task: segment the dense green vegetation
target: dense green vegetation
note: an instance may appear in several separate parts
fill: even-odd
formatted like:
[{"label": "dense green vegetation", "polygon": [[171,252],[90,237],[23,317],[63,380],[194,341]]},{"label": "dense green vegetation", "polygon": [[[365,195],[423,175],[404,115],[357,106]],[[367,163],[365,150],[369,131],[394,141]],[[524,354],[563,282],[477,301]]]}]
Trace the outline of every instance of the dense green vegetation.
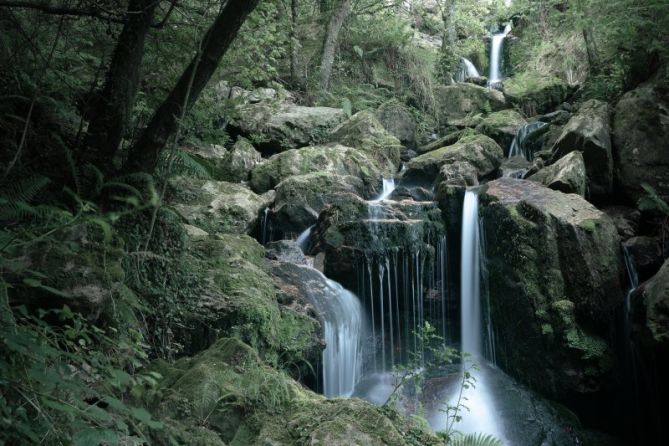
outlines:
[{"label": "dense green vegetation", "polygon": [[[246,132],[237,121],[252,122],[240,107],[252,102],[243,94],[276,94],[267,110],[290,106],[341,108],[327,125],[306,129],[297,147],[342,141],[358,150],[322,164],[320,148],[291,157],[282,168],[264,164],[278,179],[324,171],[318,182],[309,177],[294,193],[285,182],[276,199],[311,200],[314,208],[331,204],[319,184],[371,198],[381,176],[399,169],[400,146],[419,151],[437,135],[452,141],[413,161],[408,173],[424,175],[420,162],[443,155],[479,167],[477,159],[450,153],[479,140],[495,145],[499,126],[491,113],[503,109],[488,90],[480,110],[467,110],[455,121],[446,118],[453,103],[469,101],[470,96],[445,100],[462,57],[472,60],[484,77],[489,63],[489,35],[507,21],[514,25],[505,50],[506,94],[521,120],[552,111],[563,102],[579,103],[592,99],[614,102],[655,75],[667,79],[669,0],[515,0],[508,6],[501,0],[231,0],[214,2],[197,0],[0,0],[0,327],[0,445],[27,444],[251,444],[273,434],[286,444],[309,444],[319,434],[310,414],[329,427],[345,412],[363,431],[385,435],[382,444],[437,444],[441,441],[418,419],[404,419],[393,409],[376,409],[357,401],[329,404],[299,384],[312,378],[320,350],[317,318],[285,297],[290,292],[277,287],[265,262],[263,247],[250,237],[259,230],[258,213],[275,200],[264,192],[276,186],[262,168],[249,173],[262,158],[291,147],[264,149],[275,141],[258,127]],[[416,125],[409,141],[399,140],[374,124],[384,108],[399,111]],[[646,186],[641,208],[650,227],[667,232],[665,195]],[[203,192],[220,179],[234,183],[249,180],[253,189],[221,186],[212,196],[235,202],[227,208]],[[561,322],[581,338],[572,314],[546,317],[544,328]],[[330,135],[331,129],[363,110],[346,134]],[[447,444],[495,444],[495,440],[481,436]],[[636,206],[637,194],[600,201]],[[226,157],[212,156],[214,146],[224,146]],[[445,181],[436,188],[446,196],[453,191]],[[184,202],[204,206],[203,217]],[[457,178],[472,177],[469,164]],[[316,222],[310,214],[303,229]],[[302,130],[289,127],[289,137]],[[328,176],[336,163],[336,178]]]}]

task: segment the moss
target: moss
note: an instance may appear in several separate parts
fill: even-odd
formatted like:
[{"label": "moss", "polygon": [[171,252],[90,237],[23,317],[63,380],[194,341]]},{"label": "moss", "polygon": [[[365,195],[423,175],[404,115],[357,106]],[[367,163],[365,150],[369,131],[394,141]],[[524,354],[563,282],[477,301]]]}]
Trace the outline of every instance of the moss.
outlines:
[{"label": "moss", "polygon": [[599,337],[589,335],[581,330],[576,329],[572,329],[567,332],[565,337],[568,346],[582,353],[582,359],[588,360],[589,359],[599,359],[604,357],[608,349],[607,343]]},{"label": "moss", "polygon": [[520,107],[526,115],[531,116],[541,113],[547,113],[566,100],[569,88],[566,83],[557,77],[545,76],[531,71],[527,71],[516,75],[504,81],[505,93],[511,100],[516,105]]}]

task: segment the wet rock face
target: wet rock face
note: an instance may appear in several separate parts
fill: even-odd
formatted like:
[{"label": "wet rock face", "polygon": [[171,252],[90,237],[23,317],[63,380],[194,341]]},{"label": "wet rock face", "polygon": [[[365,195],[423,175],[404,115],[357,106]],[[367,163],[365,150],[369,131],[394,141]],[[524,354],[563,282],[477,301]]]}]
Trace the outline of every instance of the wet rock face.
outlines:
[{"label": "wet rock face", "polygon": [[506,371],[546,395],[559,398],[599,391],[612,365],[612,352],[608,338],[615,309],[622,304],[623,293],[619,280],[619,241],[616,228],[608,217],[579,196],[554,191],[534,182],[504,178],[488,183],[481,197],[481,215],[484,226],[491,309],[496,341],[498,362]]},{"label": "wet rock face", "polygon": [[355,196],[342,194],[342,200],[326,209],[320,216],[312,235],[315,241],[315,249],[325,253],[324,266],[326,275],[336,280],[349,289],[356,289],[357,262],[368,257],[387,255],[391,252],[403,250],[407,252],[412,252],[417,249],[429,249],[428,245],[435,242],[444,231],[441,212],[434,203],[409,201],[369,203]]},{"label": "wet rock face", "polygon": [[286,262],[298,265],[307,265],[307,259],[302,250],[295,241],[287,240],[278,240],[280,241],[269,242],[266,246],[266,257],[269,259],[281,262]]},{"label": "wet rock face", "polygon": [[666,86],[658,82],[650,82],[626,93],[616,105],[613,125],[616,160],[616,179],[626,197],[634,203],[646,194],[640,185],[644,183],[651,185],[665,201],[669,201],[669,150],[666,145],[669,138],[669,94]]},{"label": "wet rock face", "polygon": [[591,197],[601,199],[612,193],[613,187],[613,162],[610,123],[611,108],[606,102],[591,100],[584,103],[575,115],[567,122],[553,148],[553,162],[557,162],[561,158],[573,151],[578,151],[582,152],[588,177],[589,192]]},{"label": "wet rock face", "polygon": [[649,279],[656,274],[664,262],[665,259],[669,257],[669,244],[656,237],[640,236],[636,236],[626,240],[623,244],[637,272],[639,282],[641,283]]},{"label": "wet rock face", "polygon": [[669,260],[666,260],[657,274],[641,286],[634,299],[632,320],[634,324],[633,337],[640,342],[646,354],[654,352],[660,353],[660,357],[664,358],[666,367],[669,356]]},{"label": "wet rock face", "polygon": [[539,182],[552,189],[567,193],[574,193],[585,197],[586,189],[586,169],[582,154],[579,152],[572,152],[553,164],[540,170],[536,173],[527,178],[528,180]]}]

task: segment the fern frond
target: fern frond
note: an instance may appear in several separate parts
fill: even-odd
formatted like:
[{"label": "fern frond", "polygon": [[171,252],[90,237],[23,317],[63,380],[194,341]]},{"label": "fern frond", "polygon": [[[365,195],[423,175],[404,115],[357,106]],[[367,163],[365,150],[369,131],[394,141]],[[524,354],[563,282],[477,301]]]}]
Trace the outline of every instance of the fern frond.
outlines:
[{"label": "fern frond", "polygon": [[176,150],[171,153],[165,154],[159,161],[157,169],[160,173],[167,173],[168,168],[171,164],[170,172],[169,173],[173,175],[184,175],[207,179],[212,178],[207,167],[190,154],[182,150]]},{"label": "fern frond", "polygon": [[50,182],[48,178],[41,176],[37,176],[33,177],[30,177],[8,185],[0,191],[0,197],[4,198],[10,202],[29,202],[35,198]]},{"label": "fern frond", "polygon": [[452,439],[448,441],[448,446],[503,446],[500,440],[491,435],[484,434],[480,433],[474,434],[465,434],[459,435]]}]

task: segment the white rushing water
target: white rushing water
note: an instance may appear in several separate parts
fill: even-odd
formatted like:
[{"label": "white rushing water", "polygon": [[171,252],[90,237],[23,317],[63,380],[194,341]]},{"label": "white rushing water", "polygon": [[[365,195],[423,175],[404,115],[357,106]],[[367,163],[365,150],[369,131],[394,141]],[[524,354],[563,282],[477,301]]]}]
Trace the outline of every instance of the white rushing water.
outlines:
[{"label": "white rushing water", "polygon": [[480,274],[480,239],[478,217],[478,195],[476,191],[468,190],[465,194],[462,218],[461,282],[461,333],[462,351],[477,357],[481,355],[481,329]]},{"label": "white rushing water", "polygon": [[362,307],[357,297],[338,283],[329,279],[326,279],[328,285],[338,298],[328,302],[329,307],[324,313],[324,332],[326,347],[323,353],[323,372],[324,394],[329,397],[340,396],[351,396],[362,372]]},{"label": "white rushing water", "polygon": [[[481,270],[481,236],[479,226],[478,203],[478,193],[474,190],[468,190],[465,194],[462,219],[461,280],[461,350],[472,355],[468,360],[482,365],[485,361],[482,354],[482,333]],[[481,366],[481,370],[471,372],[476,379],[475,386],[464,389],[461,401],[459,388],[455,389],[449,398],[449,403],[452,407],[462,403],[467,407],[461,414],[463,419],[452,426],[454,430],[464,433],[475,433],[480,432],[493,435],[499,439],[505,444],[504,433],[496,409],[492,390],[489,386],[485,368]]]},{"label": "white rushing water", "polygon": [[474,64],[469,60],[465,58],[461,58],[461,63],[460,70],[456,74],[456,81],[460,82],[464,82],[468,78],[473,78],[480,77],[480,75]]},{"label": "white rushing water", "polygon": [[528,136],[537,130],[548,124],[538,121],[523,126],[519,129],[511,145],[508,158],[511,158],[515,156],[523,156],[528,161],[532,161],[533,157],[533,153],[527,145],[526,143]]},{"label": "white rushing water", "polygon": [[312,229],[313,229],[315,225],[312,225],[306,229],[300,234],[299,235],[296,240],[296,243],[302,250],[304,253],[307,249],[309,240],[311,235]]},{"label": "white rushing water", "polygon": [[488,81],[491,85],[499,82],[502,80],[501,69],[503,42],[506,37],[511,30],[511,25],[507,24],[504,31],[501,33],[495,33],[492,37],[490,56],[490,72]]},{"label": "white rushing water", "polygon": [[395,189],[395,182],[393,178],[388,179],[383,177],[382,184],[382,193],[378,197],[370,201],[377,202],[385,200],[390,196]]}]

